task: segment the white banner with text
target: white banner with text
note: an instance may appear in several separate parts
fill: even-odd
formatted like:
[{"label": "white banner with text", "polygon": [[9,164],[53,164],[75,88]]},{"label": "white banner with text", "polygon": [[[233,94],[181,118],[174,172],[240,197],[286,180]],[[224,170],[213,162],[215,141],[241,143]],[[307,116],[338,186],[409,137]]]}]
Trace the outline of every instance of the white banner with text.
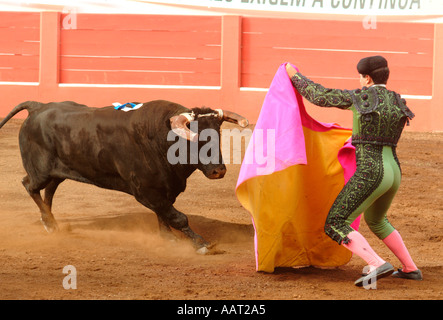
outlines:
[{"label": "white banner with text", "polygon": [[158,0],[154,1],[146,1],[144,2],[171,4],[190,6],[202,9],[202,7],[211,8],[234,9],[286,12],[334,14],[373,15],[443,15],[443,0]]}]

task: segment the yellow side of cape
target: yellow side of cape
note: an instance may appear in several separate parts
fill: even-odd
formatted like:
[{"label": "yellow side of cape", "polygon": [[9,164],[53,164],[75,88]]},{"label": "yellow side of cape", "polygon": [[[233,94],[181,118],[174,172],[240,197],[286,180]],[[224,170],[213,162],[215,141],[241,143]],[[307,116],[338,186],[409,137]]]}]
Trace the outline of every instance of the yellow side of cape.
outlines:
[{"label": "yellow side of cape", "polygon": [[294,165],[269,175],[256,176],[243,182],[237,189],[237,196],[242,205],[252,214],[255,230],[255,236],[257,271],[273,272],[275,267],[315,266],[330,267],[338,266],[348,263],[351,257],[351,252],[330,239],[324,232],[324,226],[327,215],[336,197],[345,184],[343,169],[337,158],[338,151],[350,137],[350,130],[332,129],[328,131],[319,132],[303,127],[306,147],[307,165]]}]

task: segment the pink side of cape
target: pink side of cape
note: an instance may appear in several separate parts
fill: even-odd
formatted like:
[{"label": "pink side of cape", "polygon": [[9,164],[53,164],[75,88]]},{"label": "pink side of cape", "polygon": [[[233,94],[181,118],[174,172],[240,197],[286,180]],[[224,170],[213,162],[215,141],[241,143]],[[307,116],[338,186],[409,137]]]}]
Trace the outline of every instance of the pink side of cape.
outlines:
[{"label": "pink side of cape", "polygon": [[[296,91],[292,85],[291,81],[286,72],[285,63],[278,68],[265,99],[257,122],[249,144],[242,164],[237,183],[237,187],[245,181],[258,175],[269,174],[280,171],[294,165],[307,163],[303,126],[316,131],[326,131],[336,128],[345,129],[338,125],[331,123],[325,123],[317,121],[307,114],[303,102],[302,97]],[[349,178],[355,170],[355,156],[353,156],[353,147],[350,143],[344,147],[347,150],[338,154],[339,160],[345,171],[345,176]],[[262,156],[266,157],[270,151],[268,148],[268,137],[275,137],[274,140],[269,142],[274,144],[273,150],[275,155],[273,168],[269,168],[268,164],[263,161],[257,161],[257,156]]]}]

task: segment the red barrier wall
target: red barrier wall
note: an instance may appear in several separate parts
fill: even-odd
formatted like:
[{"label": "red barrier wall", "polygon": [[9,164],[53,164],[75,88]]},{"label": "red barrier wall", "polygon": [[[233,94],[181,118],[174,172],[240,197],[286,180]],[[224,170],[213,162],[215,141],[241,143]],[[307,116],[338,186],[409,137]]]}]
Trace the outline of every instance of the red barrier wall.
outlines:
[{"label": "red barrier wall", "polygon": [[[225,108],[245,115],[254,123],[258,117],[265,94],[279,65],[287,61],[296,64],[304,74],[328,87],[353,89],[359,86],[356,64],[360,58],[381,53],[388,59],[391,71],[389,87],[408,97],[408,104],[417,115],[408,131],[443,131],[443,125],[438,120],[442,115],[442,108],[437,104],[443,97],[438,88],[443,86],[443,25],[429,23],[379,22],[376,29],[364,29],[361,21],[324,21],[232,16],[185,16],[76,14],[74,26],[68,15],[55,12],[29,13],[0,12],[0,91],[2,98],[0,117],[4,117],[15,105],[25,100],[50,101],[72,100],[95,107],[101,107],[115,102],[146,101],[157,99],[167,99],[192,107],[204,105],[215,108]],[[308,104],[308,111],[320,121],[335,122],[348,127],[352,125],[350,112],[316,107]],[[18,115],[24,119],[26,112]]]},{"label": "red barrier wall", "polygon": [[359,60],[369,55],[381,54],[388,60],[391,73],[388,85],[394,90],[399,90],[402,94],[423,95],[432,95],[432,82],[434,35],[434,24],[379,23],[376,29],[365,30],[361,21],[338,21],[293,20],[258,18],[244,18],[243,22],[242,55],[243,66],[242,75],[242,85],[248,87],[266,87],[275,72],[275,62],[280,61],[291,61],[299,66],[301,72],[309,75],[311,79],[324,85],[339,88],[353,88],[359,85],[356,65]]},{"label": "red barrier wall", "polygon": [[182,16],[178,18],[166,16],[122,15],[77,15],[77,29],[62,29],[60,36],[60,83],[86,83],[109,84],[182,85],[219,86],[220,82],[221,17],[202,17]]},{"label": "red barrier wall", "polygon": [[0,81],[13,81],[34,82],[38,82],[39,70],[40,31],[39,29],[40,19],[40,13],[21,13],[12,12],[10,13],[0,13]]}]

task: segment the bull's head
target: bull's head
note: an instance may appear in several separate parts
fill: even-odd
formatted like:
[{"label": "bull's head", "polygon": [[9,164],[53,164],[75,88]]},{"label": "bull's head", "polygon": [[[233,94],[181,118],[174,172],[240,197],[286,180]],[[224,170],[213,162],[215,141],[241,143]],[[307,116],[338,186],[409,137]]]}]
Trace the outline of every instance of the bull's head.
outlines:
[{"label": "bull's head", "polygon": [[195,108],[190,112],[178,115],[170,118],[171,129],[176,134],[188,141],[187,146],[189,150],[186,161],[197,166],[208,178],[213,179],[223,178],[226,172],[226,168],[222,158],[220,144],[220,127],[224,121],[235,123],[242,127],[248,126],[248,120],[245,118],[235,113],[221,109]]}]

